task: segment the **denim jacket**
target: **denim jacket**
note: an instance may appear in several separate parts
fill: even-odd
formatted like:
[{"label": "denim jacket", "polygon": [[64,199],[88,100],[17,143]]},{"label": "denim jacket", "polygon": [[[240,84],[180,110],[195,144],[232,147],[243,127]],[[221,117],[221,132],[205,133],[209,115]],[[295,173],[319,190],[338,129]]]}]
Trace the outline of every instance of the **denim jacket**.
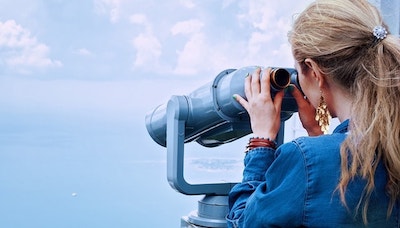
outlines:
[{"label": "denim jacket", "polygon": [[[357,211],[358,204],[366,183],[363,178],[356,178],[349,183],[345,194],[347,207],[342,204],[339,193],[336,189],[340,178],[341,163],[340,152],[340,146],[346,136],[349,121],[345,120],[336,128],[332,134],[313,137],[302,137],[282,145],[276,150],[269,148],[255,148],[247,153],[244,160],[245,165],[242,182],[234,186],[229,195],[229,212],[227,216],[228,227],[354,227],[364,227],[362,216],[363,203]],[[375,176],[375,188],[370,198],[368,210],[368,222],[367,227],[399,227],[399,205],[397,202],[390,216],[387,217],[389,199],[385,190],[387,175],[386,170],[383,164],[378,164]]]}]

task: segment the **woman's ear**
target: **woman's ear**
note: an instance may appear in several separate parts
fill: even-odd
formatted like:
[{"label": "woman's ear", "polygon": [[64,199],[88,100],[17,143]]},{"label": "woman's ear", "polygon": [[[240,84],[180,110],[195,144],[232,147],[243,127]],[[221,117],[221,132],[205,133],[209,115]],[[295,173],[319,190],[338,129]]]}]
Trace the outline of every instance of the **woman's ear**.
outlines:
[{"label": "woman's ear", "polygon": [[322,88],[322,87],[324,83],[324,77],[322,72],[319,66],[315,61],[310,58],[306,58],[304,61],[304,62],[308,67],[310,70],[310,75],[317,81],[320,88]]},{"label": "woman's ear", "polygon": [[315,61],[309,58],[306,58],[304,61],[304,62],[308,68],[313,69],[313,64]]}]

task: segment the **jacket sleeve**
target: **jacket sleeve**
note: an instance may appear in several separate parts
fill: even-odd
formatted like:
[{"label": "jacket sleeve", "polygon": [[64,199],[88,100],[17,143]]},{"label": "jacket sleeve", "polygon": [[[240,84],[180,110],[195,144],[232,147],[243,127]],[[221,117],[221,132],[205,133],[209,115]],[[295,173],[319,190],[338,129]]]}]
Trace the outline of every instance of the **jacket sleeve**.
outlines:
[{"label": "jacket sleeve", "polygon": [[245,165],[242,182],[234,186],[229,195],[229,212],[227,216],[228,227],[267,227],[271,226],[286,227],[291,227],[300,226],[302,222],[307,187],[305,159],[302,153],[295,143],[286,143],[281,146],[275,151],[269,148],[257,148],[247,153],[244,161]]}]

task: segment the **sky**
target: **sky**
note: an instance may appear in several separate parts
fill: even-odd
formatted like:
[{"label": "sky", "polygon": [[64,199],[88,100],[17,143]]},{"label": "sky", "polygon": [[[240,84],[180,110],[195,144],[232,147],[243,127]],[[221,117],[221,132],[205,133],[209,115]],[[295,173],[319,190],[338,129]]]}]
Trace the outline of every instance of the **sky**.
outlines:
[{"label": "sky", "polygon": [[[293,62],[286,36],[294,17],[312,0],[250,1],[227,0],[215,1],[170,0],[88,0],[82,1],[60,0],[0,0],[0,202],[0,227],[137,227],[178,227],[180,217],[195,209],[200,196],[187,196],[174,191],[168,184],[166,178],[166,150],[150,138],[145,127],[145,116],[160,104],[167,102],[171,96],[187,94],[214,79],[221,71],[249,66],[272,66],[293,67]],[[240,179],[241,172],[242,144],[229,146],[211,154],[196,146],[190,147],[195,153],[187,163],[192,165],[188,170],[189,174],[201,181],[213,180]],[[298,131],[298,124],[294,122],[292,132]]]}]

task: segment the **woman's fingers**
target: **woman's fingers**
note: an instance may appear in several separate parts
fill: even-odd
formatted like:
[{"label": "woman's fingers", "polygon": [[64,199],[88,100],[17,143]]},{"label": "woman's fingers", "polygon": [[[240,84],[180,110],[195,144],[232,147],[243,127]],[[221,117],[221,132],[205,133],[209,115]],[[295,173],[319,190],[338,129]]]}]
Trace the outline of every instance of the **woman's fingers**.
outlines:
[{"label": "woman's fingers", "polygon": [[234,94],[233,97],[238,103],[242,105],[244,109],[248,111],[248,102],[244,98],[237,94]]},{"label": "woman's fingers", "polygon": [[261,89],[260,82],[260,78],[261,68],[258,67],[251,75],[250,80],[251,78],[251,91],[253,95],[256,95],[260,93]]},{"label": "woman's fingers", "polygon": [[284,95],[284,91],[282,91],[284,90],[280,91],[277,93],[276,94],[274,98],[274,102],[275,110],[280,111],[281,109],[283,99]]},{"label": "woman's fingers", "polygon": [[[275,138],[280,126],[280,111],[284,95],[283,91],[276,93],[273,100],[271,96],[270,81],[270,75],[271,69],[266,69],[262,71],[259,67],[254,72],[245,79],[245,98],[237,94],[233,97],[245,108],[249,115],[252,129],[254,134],[260,137],[266,137]],[[261,71],[263,75],[260,77]]]},{"label": "woman's fingers", "polygon": [[301,121],[303,126],[307,131],[310,136],[314,135],[314,136],[323,134],[318,124],[315,120],[315,109],[309,101],[305,97],[294,85],[289,85],[294,87],[292,91],[292,95],[295,99],[297,103],[299,116],[300,120]]},{"label": "woman's fingers", "polygon": [[[245,87],[244,87],[246,99],[237,94],[233,95],[234,99],[238,101],[248,112],[249,110],[250,103],[259,102],[273,102],[274,106],[276,110],[281,110],[282,101],[284,96],[284,92],[279,92],[275,95],[274,100],[272,100],[271,93],[270,83],[270,79],[271,67],[261,71],[261,68],[257,68],[252,74],[248,74],[245,79]],[[262,76],[259,75],[262,73]]]},{"label": "woman's fingers", "polygon": [[309,101],[307,101],[305,97],[301,91],[294,85],[293,86],[292,84],[288,86],[290,86],[293,88],[290,90],[292,95],[295,99],[297,104],[299,107],[308,106],[310,105]]},{"label": "woman's fingers", "polygon": [[260,82],[261,91],[261,95],[265,97],[265,99],[273,99],[271,98],[270,89],[270,80],[271,68],[267,68],[262,71],[262,74]]},{"label": "woman's fingers", "polygon": [[251,74],[247,74],[246,78],[245,79],[245,95],[247,99],[251,99],[252,95],[252,87],[251,83],[252,79],[252,75]]}]

